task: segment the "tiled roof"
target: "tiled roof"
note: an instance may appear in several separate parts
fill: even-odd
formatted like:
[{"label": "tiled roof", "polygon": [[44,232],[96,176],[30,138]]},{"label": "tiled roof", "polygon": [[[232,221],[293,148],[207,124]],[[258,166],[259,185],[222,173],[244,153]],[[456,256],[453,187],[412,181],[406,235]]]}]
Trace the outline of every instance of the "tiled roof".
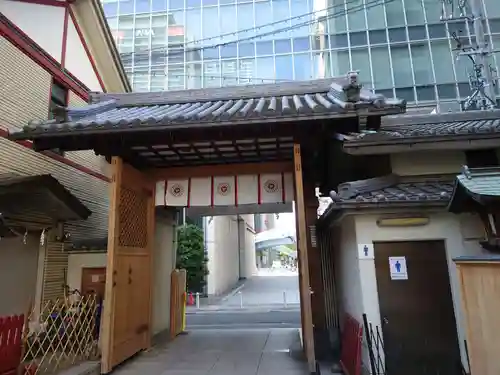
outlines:
[{"label": "tiled roof", "polygon": [[352,134],[345,137],[345,145],[348,147],[355,144],[371,143],[374,142],[399,141],[407,139],[415,140],[417,138],[430,141],[438,137],[457,136],[464,136],[500,134],[500,110],[494,110],[492,111],[476,111],[452,113],[417,115],[410,115],[388,116],[382,119],[381,127],[379,131],[360,134]]},{"label": "tiled roof", "polygon": [[463,168],[463,173],[457,176],[457,182],[465,188],[469,193],[484,196],[496,196],[500,197],[500,167],[486,168],[469,168],[465,166]]},{"label": "tiled roof", "polygon": [[299,82],[288,82],[275,84],[150,93],[108,94],[96,94],[92,96],[92,104],[79,108],[60,108],[55,112],[56,120],[45,122],[32,122],[24,127],[23,131],[11,135],[11,139],[28,139],[37,134],[75,132],[116,130],[121,128],[142,127],[184,127],[188,125],[210,125],[220,123],[245,123],[260,122],[268,120],[277,121],[354,116],[361,112],[387,114],[404,113],[406,106],[405,100],[387,99],[361,87],[357,80],[357,73],[349,73],[346,77]]},{"label": "tiled roof", "polygon": [[412,177],[402,177],[395,175],[389,175],[381,177],[344,183],[339,185],[338,192],[332,191],[330,195],[332,202],[323,215],[328,215],[329,212],[345,209],[377,207],[395,205],[423,205],[430,204],[446,206],[450,199],[453,189],[453,182],[452,178],[428,176]]},{"label": "tiled roof", "polygon": [[450,212],[458,213],[465,212],[473,212],[483,208],[492,208],[492,203],[500,200],[500,167],[476,168],[469,168],[464,165],[462,173],[455,178],[454,188],[448,208]]}]

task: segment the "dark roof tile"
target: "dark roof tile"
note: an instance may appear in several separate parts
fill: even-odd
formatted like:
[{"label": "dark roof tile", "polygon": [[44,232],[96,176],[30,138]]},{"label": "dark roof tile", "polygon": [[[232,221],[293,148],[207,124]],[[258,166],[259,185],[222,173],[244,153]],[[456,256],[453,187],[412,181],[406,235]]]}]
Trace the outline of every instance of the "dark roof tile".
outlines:
[{"label": "dark roof tile", "polygon": [[290,82],[268,85],[261,85],[153,93],[99,94],[92,94],[92,104],[81,108],[61,108],[57,111],[56,120],[41,122],[33,122],[24,127],[23,131],[11,135],[11,139],[28,139],[37,134],[45,133],[85,130],[101,130],[142,126],[157,126],[196,125],[210,123],[236,122],[241,123],[270,119],[305,119],[317,116],[324,118],[346,115],[356,116],[360,110],[383,114],[403,113],[407,105],[404,100],[388,99],[362,88],[357,79],[357,73],[349,73],[346,77],[299,82]]},{"label": "dark roof tile", "polygon": [[450,200],[454,185],[452,178],[428,176],[406,177],[402,177],[395,175],[389,175],[370,179],[350,182],[339,185],[338,192],[333,191],[329,194],[333,201],[323,215],[328,215],[329,212],[353,208],[375,206],[388,206],[392,204],[437,204],[446,206]]},{"label": "dark roof tile", "polygon": [[417,115],[410,115],[388,116],[383,118],[381,128],[378,132],[371,132],[360,134],[355,134],[345,137],[345,143],[347,146],[354,143],[373,142],[380,142],[413,138],[433,138],[443,136],[472,135],[478,134],[491,134],[500,133],[500,110],[495,110],[491,111],[476,111],[452,113]]}]

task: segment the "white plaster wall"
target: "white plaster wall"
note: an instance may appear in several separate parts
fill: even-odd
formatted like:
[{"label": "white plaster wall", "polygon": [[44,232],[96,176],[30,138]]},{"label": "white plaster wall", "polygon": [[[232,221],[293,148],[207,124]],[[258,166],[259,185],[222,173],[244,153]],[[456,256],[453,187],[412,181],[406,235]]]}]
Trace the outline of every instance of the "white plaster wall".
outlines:
[{"label": "white plaster wall", "polygon": [[[465,153],[461,151],[432,151],[390,154],[392,170],[393,173],[402,176],[425,175],[432,174],[447,174],[460,173],[462,165],[466,164]],[[418,159],[418,163],[414,162]]]},{"label": "white plaster wall", "polygon": [[253,226],[254,222],[253,215],[241,215],[242,221],[240,221],[240,234],[241,238],[240,243],[240,252],[242,256],[240,260],[241,262],[241,277],[247,278],[251,278],[257,274],[256,258],[255,245],[255,231]]},{"label": "white plaster wall", "polygon": [[[457,325],[458,335],[464,366],[467,362],[463,343],[466,338],[465,334],[464,319],[462,311],[459,283],[455,264],[453,263],[452,258],[464,255],[475,255],[483,252],[476,240],[470,239],[480,237],[481,233],[477,232],[477,217],[455,215],[448,213],[437,213],[431,215],[430,223],[426,226],[381,228],[376,225],[377,215],[359,215],[354,218],[357,243],[364,244],[380,241],[412,241],[435,240],[444,240],[446,248],[450,278],[451,289]],[[380,326],[380,317],[374,260],[358,260],[362,295],[363,309],[370,321],[375,325]],[[464,237],[463,231],[467,229],[470,233]],[[353,253],[357,255],[357,249],[353,249]],[[366,361],[366,352],[363,357]]]},{"label": "white plaster wall", "polygon": [[69,70],[74,75],[84,83],[90,90],[99,92],[103,91],[92,65],[75,26],[71,18],[68,23],[67,36],[67,42],[65,58],[65,68]]},{"label": "white plaster wall", "polygon": [[153,255],[153,324],[153,335],[170,328],[170,310],[171,274],[175,266],[175,253],[174,249],[175,229],[172,218],[161,218],[157,216],[155,226],[155,243]]},{"label": "white plaster wall", "polygon": [[0,11],[35,42],[53,57],[57,61],[61,63],[65,8],[17,1],[5,0],[0,0]]},{"label": "white plaster wall", "polygon": [[360,276],[360,266],[357,257],[357,245],[354,217],[348,217],[343,220],[338,228],[336,228],[338,235],[337,240],[338,242],[335,248],[335,263],[337,266],[337,287],[340,304],[341,322],[345,313],[349,314],[359,321],[361,321],[363,310],[361,285]]},{"label": "white plaster wall", "polygon": [[207,228],[207,249],[209,261],[207,265],[209,273],[207,277],[207,293],[211,295],[219,295],[231,289],[237,282],[240,276],[240,265],[239,267],[240,256],[238,244],[238,224],[236,216],[214,216]]},{"label": "white plaster wall", "polygon": [[37,280],[37,274],[40,242],[39,235],[29,235],[26,244],[23,243],[22,237],[8,238],[3,238],[0,242],[0,316],[15,314],[26,314],[32,303],[35,303]]}]

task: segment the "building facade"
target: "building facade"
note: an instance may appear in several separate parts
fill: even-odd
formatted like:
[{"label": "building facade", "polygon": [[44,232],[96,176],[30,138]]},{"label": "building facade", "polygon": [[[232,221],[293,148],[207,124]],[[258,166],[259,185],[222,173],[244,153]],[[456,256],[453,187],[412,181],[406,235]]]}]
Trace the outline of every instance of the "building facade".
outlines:
[{"label": "building facade", "polygon": [[33,120],[46,120],[54,117],[57,106],[79,106],[87,104],[89,91],[108,91],[127,92],[131,89],[105,21],[99,2],[86,0],[73,4],[62,1],[19,1],[1,0],[0,5],[0,176],[2,183],[1,213],[0,276],[0,315],[26,313],[30,305],[39,305],[42,301],[61,297],[68,281],[69,253],[68,242],[107,237],[108,212],[108,166],[104,159],[89,151],[62,152],[55,150],[42,153],[35,153],[30,142],[14,142],[7,139],[9,133],[21,129]]},{"label": "building facade", "polygon": [[[323,281],[331,294],[325,293],[325,317],[329,328],[335,330],[349,315],[362,324],[363,316],[383,334],[383,349],[379,340],[373,340],[373,348],[362,344],[362,361],[365,368],[370,369],[370,351],[383,350],[387,367],[419,372],[450,373],[468,372],[470,347],[480,342],[472,335],[479,330],[465,320],[470,311],[464,303],[465,297],[478,302],[481,288],[462,289],[463,280],[457,271],[456,258],[494,257],[496,249],[496,219],[468,207],[464,198],[472,194],[481,203],[487,188],[490,199],[498,196],[495,190],[499,161],[499,127],[494,125],[500,116],[500,110],[437,114],[396,116],[382,125],[381,130],[399,136],[358,137],[342,142],[344,152],[354,159],[381,156],[389,161],[377,177],[361,180],[356,178],[342,183],[331,193],[331,203],[319,220],[318,235],[320,246]],[[463,193],[460,181],[468,182],[475,191]],[[479,129],[485,131],[483,136],[473,138]],[[427,126],[425,135],[417,129]],[[471,134],[463,137],[456,134],[458,128],[462,134]],[[384,371],[379,367],[372,374]],[[439,129],[439,135],[430,129]],[[475,311],[475,320],[481,314]],[[329,265],[334,271],[326,272]],[[463,295],[466,290],[473,294]]]},{"label": "building facade", "polygon": [[[405,98],[410,103],[423,104],[437,101],[451,101],[468,96],[470,92],[468,75],[473,68],[466,56],[456,60],[455,42],[449,37],[455,32],[467,45],[474,30],[462,21],[440,22],[442,5],[441,1],[411,0],[264,0],[102,0],[109,24],[114,34],[126,69],[135,90],[152,91],[215,87],[239,84],[265,83],[337,76],[349,70],[358,70],[365,85],[389,97]],[[484,0],[487,37],[493,48],[500,48],[500,9],[494,0]],[[493,56],[491,60],[492,67],[499,70],[500,58]]]}]

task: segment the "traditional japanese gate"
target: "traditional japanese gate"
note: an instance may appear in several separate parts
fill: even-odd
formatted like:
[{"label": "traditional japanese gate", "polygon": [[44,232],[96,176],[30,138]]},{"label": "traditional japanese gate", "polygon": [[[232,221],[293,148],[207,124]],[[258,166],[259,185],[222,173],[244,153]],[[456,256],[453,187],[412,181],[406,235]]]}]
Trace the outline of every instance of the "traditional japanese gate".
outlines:
[{"label": "traditional japanese gate", "polygon": [[[64,151],[92,149],[98,154],[106,156],[112,163],[111,200],[109,222],[107,279],[102,337],[102,373],[108,373],[119,363],[151,344],[151,323],[152,255],[155,201],[159,200],[155,188],[156,182],[169,180],[183,172],[185,177],[233,176],[236,181],[241,174],[292,173],[296,208],[300,288],[304,348],[311,374],[316,372],[310,276],[315,278],[316,293],[321,293],[321,268],[316,265],[310,275],[307,226],[315,223],[306,223],[306,204],[304,196],[304,171],[308,171],[308,192],[318,185],[329,188],[325,170],[328,165],[324,160],[338,125],[346,133],[359,132],[361,125],[375,130],[380,124],[382,115],[405,112],[405,101],[389,100],[361,88],[355,72],[344,77],[302,82],[157,93],[93,94],[89,107],[61,109],[55,122],[30,125],[10,138],[16,140],[33,140],[35,150],[57,149]],[[285,185],[282,181],[283,203],[287,202]],[[316,315],[324,313],[315,305]],[[220,191],[226,194],[228,186]],[[262,203],[259,198],[254,204]]]},{"label": "traditional japanese gate", "polygon": [[126,164],[118,157],[112,157],[112,176],[110,190],[110,204],[106,288],[102,335],[102,373],[108,373],[117,365],[141,350],[149,347],[151,338],[152,296],[152,248],[154,241],[154,182],[148,179],[147,175],[136,170]]}]

